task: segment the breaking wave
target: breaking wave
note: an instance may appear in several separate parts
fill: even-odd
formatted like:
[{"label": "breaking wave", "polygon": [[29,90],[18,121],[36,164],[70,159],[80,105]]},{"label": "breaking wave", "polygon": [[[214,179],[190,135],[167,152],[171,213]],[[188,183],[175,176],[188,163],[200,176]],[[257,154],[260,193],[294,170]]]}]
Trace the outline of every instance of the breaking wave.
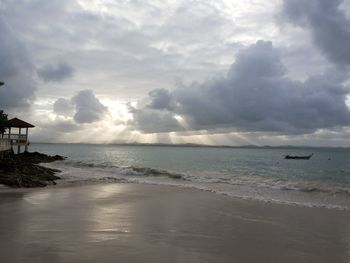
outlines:
[{"label": "breaking wave", "polygon": [[[143,167],[121,167],[113,165],[109,163],[100,163],[66,160],[44,165],[62,170],[61,176],[63,180],[59,183],[63,184],[68,183],[93,183],[97,182],[126,183],[142,183],[172,185],[195,188],[238,197],[261,200],[312,206],[334,208],[348,210],[350,206],[348,204],[350,196],[350,188],[337,184],[332,185],[319,182],[294,182],[278,179],[268,179],[255,176],[234,176],[226,177],[219,174],[185,173],[180,173],[159,169]],[[320,194],[330,197],[338,196],[340,201],[344,196],[347,200],[339,205],[337,202],[323,203],[310,202],[304,197],[316,196],[319,201]],[[296,202],[293,198],[293,195],[285,193],[299,193]],[[285,195],[294,200],[285,201]],[[321,200],[326,200],[326,197]],[[304,199],[300,198],[301,195]]]}]

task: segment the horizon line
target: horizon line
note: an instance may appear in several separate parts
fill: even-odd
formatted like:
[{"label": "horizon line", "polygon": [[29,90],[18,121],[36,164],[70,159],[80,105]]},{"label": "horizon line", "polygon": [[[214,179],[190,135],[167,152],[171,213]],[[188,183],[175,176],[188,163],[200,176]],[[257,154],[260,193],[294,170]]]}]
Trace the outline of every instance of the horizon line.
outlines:
[{"label": "horizon line", "polygon": [[117,146],[153,146],[176,147],[197,147],[220,148],[342,148],[347,149],[345,148],[350,148],[350,146],[321,146],[301,145],[253,145],[255,144],[249,145],[215,145],[207,144],[185,143],[180,144],[166,143],[140,143],[136,142],[130,143],[94,143],[74,142],[70,142],[65,143],[61,142],[33,142],[30,144],[58,144],[81,145],[94,145]]}]

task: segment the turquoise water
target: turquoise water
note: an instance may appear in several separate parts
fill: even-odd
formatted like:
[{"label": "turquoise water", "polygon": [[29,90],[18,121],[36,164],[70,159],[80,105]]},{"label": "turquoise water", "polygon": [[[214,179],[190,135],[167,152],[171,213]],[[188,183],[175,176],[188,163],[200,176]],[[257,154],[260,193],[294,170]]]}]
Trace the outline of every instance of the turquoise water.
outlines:
[{"label": "turquoise water", "polygon": [[[62,177],[70,182],[75,181],[124,181],[141,183],[166,184],[198,188],[237,197],[312,206],[322,206],[346,209],[350,208],[350,150],[339,148],[233,148],[146,146],[51,144],[32,144],[30,150],[43,152],[49,154],[60,154],[68,157],[67,161],[51,164],[55,167],[64,171]],[[307,155],[313,153],[315,155],[309,160],[285,160],[283,155]]]}]

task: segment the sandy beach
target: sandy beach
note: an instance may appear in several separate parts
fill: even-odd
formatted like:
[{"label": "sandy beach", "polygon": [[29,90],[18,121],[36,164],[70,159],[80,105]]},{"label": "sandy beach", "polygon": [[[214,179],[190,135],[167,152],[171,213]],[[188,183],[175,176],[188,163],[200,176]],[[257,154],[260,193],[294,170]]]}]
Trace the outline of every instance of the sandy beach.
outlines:
[{"label": "sandy beach", "polygon": [[350,212],[317,208],[306,208],[235,199],[225,196],[197,190],[153,185],[129,184],[97,184],[93,185],[62,187],[52,187],[44,189],[9,191],[0,192],[0,245],[1,262],[193,262],[350,262]]}]

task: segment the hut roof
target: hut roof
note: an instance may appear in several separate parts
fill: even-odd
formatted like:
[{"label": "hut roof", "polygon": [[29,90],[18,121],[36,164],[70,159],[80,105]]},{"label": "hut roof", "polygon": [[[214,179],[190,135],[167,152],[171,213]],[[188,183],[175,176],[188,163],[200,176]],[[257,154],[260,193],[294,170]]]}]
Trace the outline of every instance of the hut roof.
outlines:
[{"label": "hut roof", "polygon": [[17,118],[13,118],[13,119],[8,120],[8,125],[9,127],[18,128],[31,128],[35,127],[35,126],[31,124]]}]

